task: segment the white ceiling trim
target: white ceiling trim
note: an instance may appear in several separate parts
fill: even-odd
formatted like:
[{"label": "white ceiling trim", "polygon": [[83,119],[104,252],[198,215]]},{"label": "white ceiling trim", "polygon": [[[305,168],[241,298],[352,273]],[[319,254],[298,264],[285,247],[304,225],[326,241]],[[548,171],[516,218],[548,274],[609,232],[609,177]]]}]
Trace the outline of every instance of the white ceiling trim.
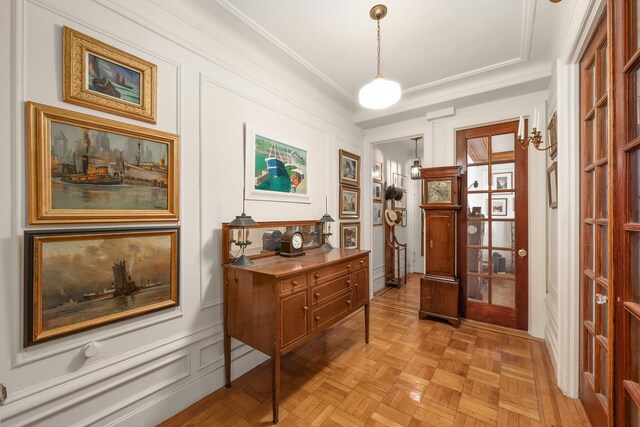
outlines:
[{"label": "white ceiling trim", "polygon": [[217,4],[245,25],[254,31],[266,40],[281,50],[290,57],[319,78],[353,103],[357,103],[356,98],[352,96],[344,89],[303,58],[258,24],[235,7],[224,0],[210,0]]},{"label": "white ceiling trim", "polygon": [[[529,59],[532,43],[536,9],[535,0],[525,0],[522,16],[522,28],[520,46],[520,53],[518,57],[466,72],[402,90],[402,94],[408,94],[477,75],[494,70],[525,62]],[[356,105],[358,100],[347,91],[299,55],[261,26],[226,0],[210,0],[217,4],[237,19],[287,55]]]}]

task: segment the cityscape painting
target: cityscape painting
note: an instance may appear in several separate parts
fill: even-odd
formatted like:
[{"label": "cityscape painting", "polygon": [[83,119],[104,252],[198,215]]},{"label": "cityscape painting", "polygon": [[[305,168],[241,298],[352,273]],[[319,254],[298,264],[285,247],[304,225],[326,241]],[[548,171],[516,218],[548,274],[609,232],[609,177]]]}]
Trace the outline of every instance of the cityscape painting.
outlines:
[{"label": "cityscape painting", "polygon": [[25,307],[27,330],[25,334],[25,345],[30,345],[43,341],[164,308],[176,306],[178,302],[178,228],[157,228],[145,230],[103,231],[26,232],[25,249],[25,259],[27,270],[25,278]]},{"label": "cityscape painting", "polygon": [[[139,217],[143,220],[175,218],[177,198],[177,136],[128,125],[82,115],[78,113],[30,103],[29,113],[35,115],[30,130],[29,163],[31,170],[30,192],[34,192],[30,211],[33,222],[50,222],[71,217],[80,222],[100,222],[111,219]],[[49,129],[46,135],[37,134],[40,129]],[[38,121],[48,125],[33,128]]]}]

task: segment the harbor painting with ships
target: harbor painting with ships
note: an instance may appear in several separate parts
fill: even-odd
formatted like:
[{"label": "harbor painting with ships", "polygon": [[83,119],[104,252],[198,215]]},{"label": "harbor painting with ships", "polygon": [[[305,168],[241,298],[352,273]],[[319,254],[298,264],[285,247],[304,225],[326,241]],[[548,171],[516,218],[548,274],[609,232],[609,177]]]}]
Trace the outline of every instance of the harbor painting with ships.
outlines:
[{"label": "harbor painting with ships", "polygon": [[307,195],[307,151],[255,134],[255,181],[254,188],[258,190],[285,193],[293,193],[303,195]]},{"label": "harbor painting with ships", "polygon": [[167,144],[51,121],[51,201],[53,209],[150,210],[166,210],[168,206],[168,148]]},{"label": "harbor painting with ships", "polygon": [[105,321],[125,317],[127,313],[140,313],[147,307],[172,301],[172,296],[177,295],[171,283],[176,277],[174,257],[175,253],[175,237],[170,234],[155,233],[147,235],[141,234],[124,237],[111,235],[79,236],[61,240],[43,240],[41,247],[40,298],[42,310],[41,317],[41,333],[90,323],[100,324]]},{"label": "harbor painting with ships", "polygon": [[87,87],[91,90],[98,93],[120,99],[137,105],[141,105],[141,92],[140,88],[141,74],[134,70],[92,54],[88,52],[87,57]]}]

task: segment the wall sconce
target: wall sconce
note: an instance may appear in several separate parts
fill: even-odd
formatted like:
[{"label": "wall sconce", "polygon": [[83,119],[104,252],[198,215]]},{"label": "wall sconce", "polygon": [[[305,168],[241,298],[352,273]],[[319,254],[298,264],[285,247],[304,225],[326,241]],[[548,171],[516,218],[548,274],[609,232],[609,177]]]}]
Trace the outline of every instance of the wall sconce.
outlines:
[{"label": "wall sconce", "polygon": [[516,141],[520,144],[523,149],[527,149],[531,143],[537,151],[546,151],[556,146],[553,144],[543,148],[539,147],[543,144],[540,128],[540,114],[539,110],[535,107],[534,114],[533,127],[531,133],[528,137],[524,137],[524,119],[522,115],[520,116],[517,137]]},{"label": "wall sconce", "polygon": [[418,180],[416,179],[421,179],[421,175],[420,172],[421,166],[419,158],[417,151],[417,141],[423,137],[413,137],[415,138],[411,138],[415,143],[415,159],[412,166],[411,167],[410,171],[411,179]]}]

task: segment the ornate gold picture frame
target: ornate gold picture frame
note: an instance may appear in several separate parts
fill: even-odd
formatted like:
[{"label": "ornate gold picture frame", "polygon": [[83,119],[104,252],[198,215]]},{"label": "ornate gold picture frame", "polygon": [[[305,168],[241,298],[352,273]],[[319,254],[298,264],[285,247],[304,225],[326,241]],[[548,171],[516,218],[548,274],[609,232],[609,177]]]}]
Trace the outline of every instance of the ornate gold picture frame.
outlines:
[{"label": "ornate gold picture frame", "polygon": [[179,245],[178,227],[149,229],[25,232],[25,318],[24,345],[28,346],[81,331],[178,305],[179,275],[178,249]]},{"label": "ornate gold picture frame", "polygon": [[59,108],[28,102],[26,107],[28,147],[28,223],[36,224],[177,221],[179,216],[179,139],[177,135],[79,113]]},{"label": "ornate gold picture frame", "polygon": [[63,100],[67,102],[155,124],[157,119],[157,66],[149,62],[65,26],[63,30],[64,34],[63,63]]}]

